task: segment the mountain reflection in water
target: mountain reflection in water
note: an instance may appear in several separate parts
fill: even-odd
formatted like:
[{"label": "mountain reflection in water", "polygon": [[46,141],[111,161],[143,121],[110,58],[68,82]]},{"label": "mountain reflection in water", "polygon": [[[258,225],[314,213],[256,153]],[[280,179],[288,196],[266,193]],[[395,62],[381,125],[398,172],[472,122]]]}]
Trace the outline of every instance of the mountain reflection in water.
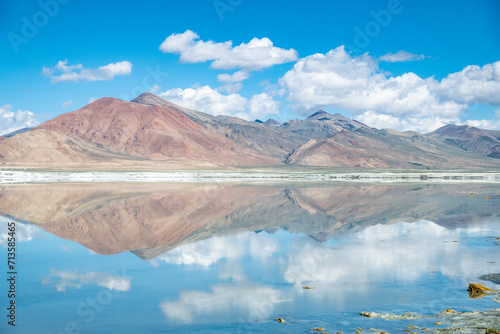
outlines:
[{"label": "mountain reflection in water", "polygon": [[[316,326],[331,331],[353,332],[358,328],[380,328],[395,332],[405,329],[409,324],[360,317],[360,311],[436,313],[448,308],[499,306],[489,299],[469,300],[465,285],[483,275],[498,272],[496,261],[500,249],[495,242],[500,235],[500,196],[497,185],[477,184],[343,184],[277,185],[159,184],[153,185],[91,184],[8,185],[0,187],[0,246],[6,250],[6,221],[16,220],[19,255],[24,270],[18,284],[23,294],[19,301],[20,312],[25,315],[20,332],[63,332],[68,323],[84,332],[134,333],[141,332],[304,332]],[[88,304],[88,299],[102,301],[94,311]],[[433,322],[424,319],[416,325],[430,326]],[[480,282],[492,288],[499,288],[493,282]],[[279,324],[274,318],[285,318],[285,324]]]},{"label": "mountain reflection in water", "polygon": [[189,185],[181,184],[137,186],[116,184],[103,186],[97,185],[27,185],[5,186],[0,193],[0,214],[29,222],[64,239],[75,241],[100,254],[107,255],[130,251],[144,259],[149,259],[171,250],[181,245],[216,236],[234,234],[243,231],[263,231],[272,232],[282,229],[295,233],[303,233],[321,241],[356,232],[376,224],[389,224],[400,221],[413,222],[425,219],[445,227],[463,226],[488,219],[497,219],[500,213],[495,200],[500,197],[496,187],[490,189],[473,185],[336,185],[307,187],[234,185]]}]

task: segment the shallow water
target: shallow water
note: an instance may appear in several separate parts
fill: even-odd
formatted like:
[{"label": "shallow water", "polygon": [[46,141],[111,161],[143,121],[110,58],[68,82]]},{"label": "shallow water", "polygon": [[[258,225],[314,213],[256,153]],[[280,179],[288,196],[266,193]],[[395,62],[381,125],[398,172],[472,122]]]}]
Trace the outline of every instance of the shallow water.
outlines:
[{"label": "shallow water", "polygon": [[[311,328],[322,327],[328,332],[354,333],[357,328],[402,332],[409,325],[433,328],[435,319],[392,321],[360,317],[360,312],[371,311],[401,314],[407,312],[434,314],[448,308],[460,311],[489,309],[500,305],[489,298],[469,299],[466,289],[470,280],[499,289],[497,284],[478,280],[479,275],[499,273],[500,187],[486,184],[352,184],[240,185],[182,184],[169,183],[152,185],[92,184],[11,185],[2,187],[0,193],[0,257],[7,260],[7,223],[15,220],[17,241],[16,268],[16,328],[9,327],[4,314],[0,325],[1,333],[140,333],[201,332],[205,333],[250,332],[307,333]],[[5,306],[10,301],[2,290],[0,301]],[[286,323],[279,324],[275,318],[283,318]],[[1,271],[7,277],[7,266]]]}]

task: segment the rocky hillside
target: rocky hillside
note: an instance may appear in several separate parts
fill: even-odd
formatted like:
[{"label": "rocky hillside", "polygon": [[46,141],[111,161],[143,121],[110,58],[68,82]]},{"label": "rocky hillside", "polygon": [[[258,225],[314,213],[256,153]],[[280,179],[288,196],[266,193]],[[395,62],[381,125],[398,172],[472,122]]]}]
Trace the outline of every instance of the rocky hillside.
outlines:
[{"label": "rocky hillside", "polygon": [[251,122],[228,116],[215,116],[181,107],[152,94],[144,93],[130,102],[109,98],[101,98],[78,110],[63,114],[42,124],[35,129],[0,138],[0,162],[4,165],[30,165],[48,164],[62,168],[76,164],[93,165],[98,169],[122,161],[133,169],[148,166],[161,169],[173,166],[177,168],[206,166],[221,167],[256,167],[296,165],[308,166],[419,169],[500,168],[500,133],[464,126],[449,125],[425,135],[414,132],[400,132],[392,130],[378,130],[339,114],[330,114],[321,110],[302,120],[293,120],[281,123],[274,120]]}]

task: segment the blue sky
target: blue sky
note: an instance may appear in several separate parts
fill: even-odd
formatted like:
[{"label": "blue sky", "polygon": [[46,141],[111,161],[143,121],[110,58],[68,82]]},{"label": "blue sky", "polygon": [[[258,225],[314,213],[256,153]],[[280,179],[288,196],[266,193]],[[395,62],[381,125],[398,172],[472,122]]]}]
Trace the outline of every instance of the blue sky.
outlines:
[{"label": "blue sky", "polygon": [[147,90],[184,106],[214,114],[236,115],[250,120],[273,118],[283,121],[293,118],[303,118],[319,109],[341,113],[376,127],[427,132],[447,123],[466,124],[500,130],[500,11],[498,1],[456,1],[394,0],[350,2],[346,1],[258,1],[243,0],[177,1],[100,1],[42,0],[1,3],[0,75],[0,135],[25,126],[32,126],[63,113],[81,108],[94,99],[106,96],[129,100]]}]

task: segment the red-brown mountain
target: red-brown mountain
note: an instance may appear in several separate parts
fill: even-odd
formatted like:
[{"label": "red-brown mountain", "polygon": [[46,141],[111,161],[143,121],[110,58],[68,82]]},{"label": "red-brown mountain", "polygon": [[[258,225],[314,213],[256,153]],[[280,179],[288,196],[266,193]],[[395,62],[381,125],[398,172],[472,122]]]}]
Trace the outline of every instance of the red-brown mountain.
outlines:
[{"label": "red-brown mountain", "polygon": [[216,116],[182,107],[153,94],[149,93],[144,93],[131,101],[141,104],[162,106],[178,110],[183,113],[194,122],[207,130],[214,132],[227,138],[241,146],[254,150],[265,156],[271,157],[281,164],[285,157],[290,151],[306,142],[309,138],[298,133],[290,132],[285,129],[271,127],[261,123],[248,121],[235,117],[221,115]]},{"label": "red-brown mountain", "polygon": [[165,160],[179,158],[184,158],[201,163],[210,163],[220,166],[250,166],[275,164],[279,162],[264,156],[249,148],[241,146],[227,138],[212,131],[208,131],[194,122],[181,111],[174,107],[138,104],[111,98],[101,98],[78,110],[61,115],[40,125],[35,129],[44,129],[76,137],[90,142],[99,144],[118,153],[155,160]]}]

